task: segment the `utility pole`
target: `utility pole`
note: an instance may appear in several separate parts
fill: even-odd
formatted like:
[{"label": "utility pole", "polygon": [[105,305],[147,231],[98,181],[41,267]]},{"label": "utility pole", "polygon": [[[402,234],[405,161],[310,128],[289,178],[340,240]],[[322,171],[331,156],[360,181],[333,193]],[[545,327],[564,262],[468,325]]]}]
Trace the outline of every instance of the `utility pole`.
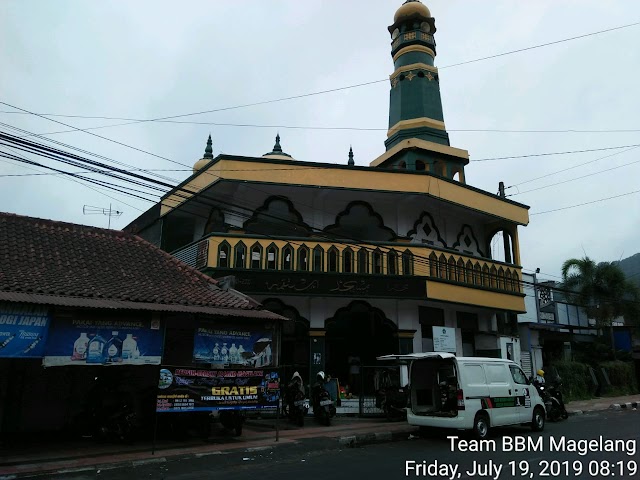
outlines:
[{"label": "utility pole", "polygon": [[92,215],[99,214],[108,216],[108,230],[110,227],[111,217],[119,217],[124,212],[112,209],[112,204],[110,204],[108,209],[104,208],[85,205],[83,207],[83,215]]}]

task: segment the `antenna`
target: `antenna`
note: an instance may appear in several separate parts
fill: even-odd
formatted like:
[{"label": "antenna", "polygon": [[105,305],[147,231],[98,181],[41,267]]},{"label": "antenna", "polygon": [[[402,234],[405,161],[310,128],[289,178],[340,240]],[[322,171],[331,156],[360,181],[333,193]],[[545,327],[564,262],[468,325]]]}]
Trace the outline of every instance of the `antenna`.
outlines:
[{"label": "antenna", "polygon": [[83,206],[83,214],[86,215],[104,215],[108,216],[108,230],[110,227],[111,217],[118,217],[122,215],[123,211],[113,210],[112,208],[112,204],[110,204],[108,209],[105,208],[86,205]]}]

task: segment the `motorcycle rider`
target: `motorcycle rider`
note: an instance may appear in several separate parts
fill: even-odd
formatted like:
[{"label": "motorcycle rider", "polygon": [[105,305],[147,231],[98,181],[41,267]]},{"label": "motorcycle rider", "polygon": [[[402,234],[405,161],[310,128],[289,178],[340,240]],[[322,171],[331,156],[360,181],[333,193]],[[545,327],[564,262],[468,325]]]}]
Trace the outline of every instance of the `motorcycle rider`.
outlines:
[{"label": "motorcycle rider", "polygon": [[299,390],[303,394],[305,394],[305,391],[303,381],[301,375],[296,371],[293,375],[291,381],[289,382],[288,387],[291,391]]},{"label": "motorcycle rider", "polygon": [[544,377],[545,373],[544,370],[540,369],[538,369],[536,373],[536,376],[534,381],[540,384],[540,385],[544,385],[545,384],[545,380]]}]

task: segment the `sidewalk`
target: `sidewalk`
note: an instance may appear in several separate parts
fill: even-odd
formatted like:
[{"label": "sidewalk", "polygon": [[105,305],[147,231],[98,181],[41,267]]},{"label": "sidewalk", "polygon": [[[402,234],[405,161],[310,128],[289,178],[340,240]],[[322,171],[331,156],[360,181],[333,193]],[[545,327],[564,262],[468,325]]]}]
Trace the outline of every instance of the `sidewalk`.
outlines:
[{"label": "sidewalk", "polygon": [[[276,442],[274,419],[248,419],[241,437],[219,434],[217,430],[207,442],[195,440],[180,443],[167,441],[159,442],[153,455],[151,442],[141,442],[134,445],[98,445],[90,441],[47,446],[43,449],[33,448],[18,450],[0,450],[0,480],[17,478],[55,472],[59,473],[129,467],[150,463],[220,454],[257,451],[299,444],[311,439],[323,441],[324,448],[337,448],[407,439],[410,434],[417,434],[417,428],[410,426],[405,422],[390,422],[385,419],[366,419],[354,417],[336,417],[330,427],[318,425],[312,418],[308,418],[303,428],[298,428],[284,419],[280,420],[279,438]],[[636,408],[640,395],[602,398],[571,402],[566,406],[570,416],[612,408]]]}]

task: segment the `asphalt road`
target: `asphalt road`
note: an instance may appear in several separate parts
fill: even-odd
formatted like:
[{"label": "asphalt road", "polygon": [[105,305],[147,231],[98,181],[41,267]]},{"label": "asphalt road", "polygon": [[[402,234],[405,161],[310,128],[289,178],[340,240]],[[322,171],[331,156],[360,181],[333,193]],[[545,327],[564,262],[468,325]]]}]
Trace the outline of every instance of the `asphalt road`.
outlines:
[{"label": "asphalt road", "polygon": [[[85,472],[74,475],[69,473],[47,477],[58,480],[118,480],[133,479],[186,480],[207,479],[242,480],[293,479],[310,480],[430,478],[450,478],[454,479],[479,478],[507,479],[516,478],[608,478],[623,479],[640,478],[640,411],[623,411],[602,412],[580,416],[573,416],[564,422],[547,425],[543,434],[535,434],[525,427],[494,429],[488,442],[481,445],[455,441],[455,447],[447,436],[457,436],[468,442],[472,437],[456,432],[437,432],[426,437],[391,443],[365,446],[359,448],[327,449],[335,444],[314,440],[294,446],[288,446],[239,454],[211,455],[193,459],[147,464],[128,469],[102,470],[98,473]],[[516,437],[525,443],[525,451],[509,451],[509,446]],[[619,451],[607,451],[607,440],[619,440],[614,446]],[[461,451],[475,447],[484,451]],[[584,440],[596,440],[591,445]]]}]

